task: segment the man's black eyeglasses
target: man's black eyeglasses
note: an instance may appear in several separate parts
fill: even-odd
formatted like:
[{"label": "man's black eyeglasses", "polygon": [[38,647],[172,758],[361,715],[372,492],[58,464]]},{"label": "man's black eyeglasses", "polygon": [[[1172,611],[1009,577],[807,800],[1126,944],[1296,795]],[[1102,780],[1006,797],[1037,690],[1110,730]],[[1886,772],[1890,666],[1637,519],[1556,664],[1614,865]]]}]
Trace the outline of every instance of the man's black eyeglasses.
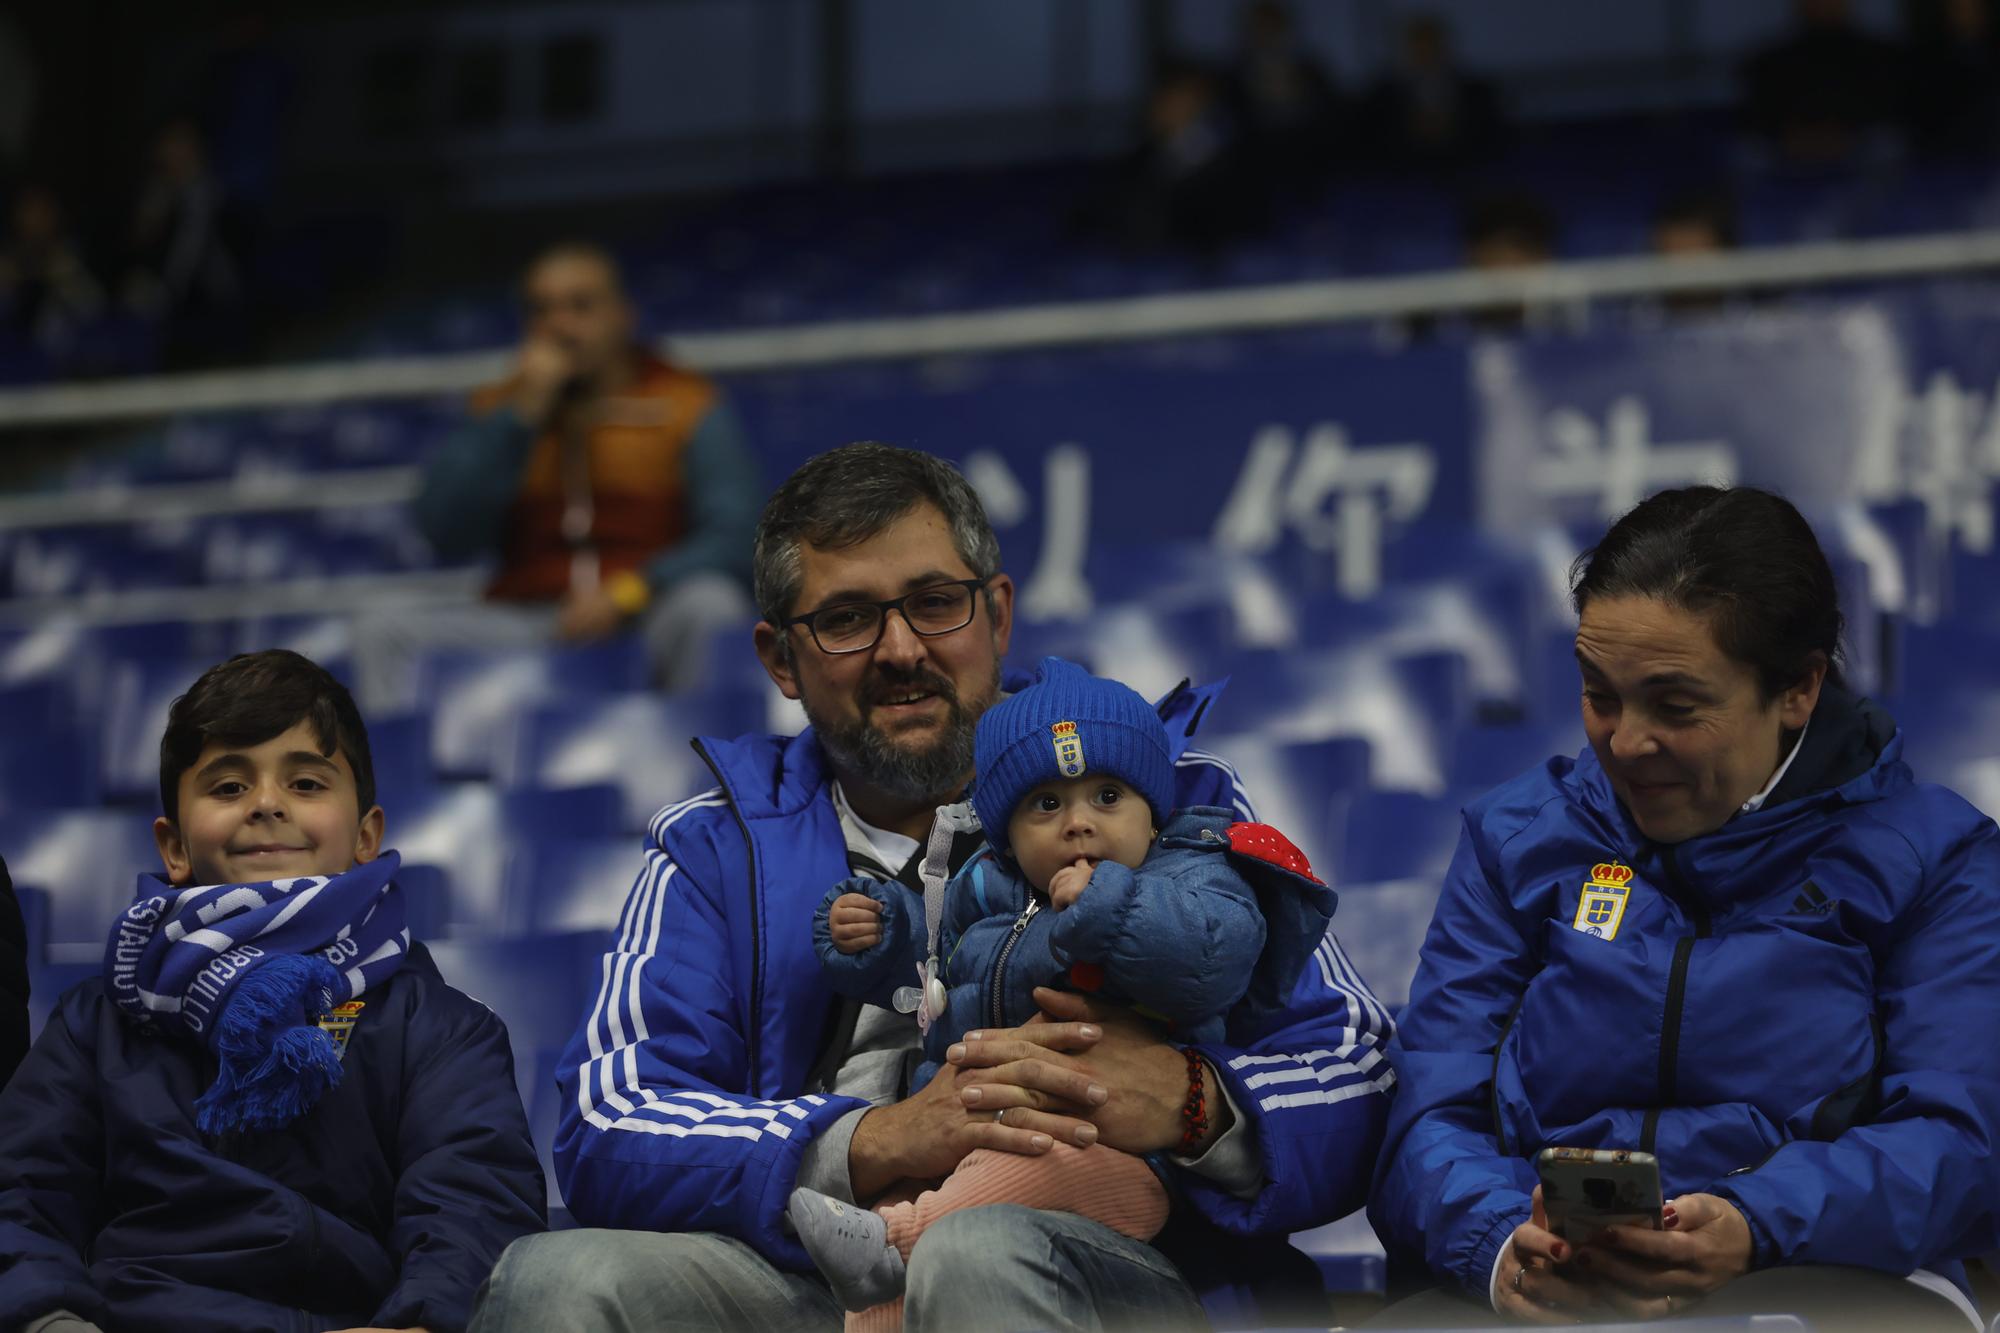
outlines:
[{"label": "man's black eyeglasses", "polygon": [[930,585],[892,599],[873,602],[851,602],[835,604],[785,622],[784,629],[805,625],[821,651],[832,655],[866,651],[878,643],[889,612],[899,612],[914,633],[928,638],[951,633],[970,624],[976,612],[976,594],[985,588],[988,580],[975,578]]}]

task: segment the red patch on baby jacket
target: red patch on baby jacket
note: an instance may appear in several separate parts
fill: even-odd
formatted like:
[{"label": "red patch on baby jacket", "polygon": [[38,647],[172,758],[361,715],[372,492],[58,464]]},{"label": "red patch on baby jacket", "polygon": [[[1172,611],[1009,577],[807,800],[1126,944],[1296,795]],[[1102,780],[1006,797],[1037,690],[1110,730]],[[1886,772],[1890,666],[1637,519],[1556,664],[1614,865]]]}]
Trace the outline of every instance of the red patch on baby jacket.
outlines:
[{"label": "red patch on baby jacket", "polygon": [[1089,962],[1078,962],[1071,965],[1069,977],[1071,983],[1079,992],[1094,993],[1102,989],[1104,982],[1104,971],[1100,964]]},{"label": "red patch on baby jacket", "polygon": [[1274,827],[1259,823],[1237,822],[1228,829],[1228,841],[1232,851],[1295,873],[1318,883],[1322,883],[1313,872],[1305,855],[1283,834]]}]

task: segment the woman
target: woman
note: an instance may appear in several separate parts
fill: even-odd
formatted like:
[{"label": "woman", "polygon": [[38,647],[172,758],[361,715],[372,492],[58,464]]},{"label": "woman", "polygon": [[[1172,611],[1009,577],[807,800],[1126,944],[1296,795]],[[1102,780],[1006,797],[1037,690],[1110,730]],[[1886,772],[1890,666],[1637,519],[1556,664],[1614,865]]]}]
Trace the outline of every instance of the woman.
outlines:
[{"label": "woman", "polygon": [[[1370,1213],[1393,1258],[1456,1293],[1417,1296],[1382,1319],[1403,1326],[1592,1320],[1767,1311],[1810,1312],[1821,1328],[1858,1316],[1870,1327],[1976,1327],[1960,1260],[1999,1245],[2000,1173],[1989,1145],[2000,1122],[2000,830],[1955,794],[1913,780],[1890,716],[1840,684],[1836,585],[1811,530],[1790,503],[1760,490],[1701,487],[1656,494],[1619,521],[1573,575],[1587,750],[1513,780],[1471,806],[1391,1054],[1401,1078]],[[1661,1231],[1619,1228],[1582,1250],[1549,1233],[1536,1188],[1535,1153],[1554,1145],[1647,1151],[1658,1157],[1666,1203]],[[1584,901],[1591,880],[1622,883],[1622,893]]]}]

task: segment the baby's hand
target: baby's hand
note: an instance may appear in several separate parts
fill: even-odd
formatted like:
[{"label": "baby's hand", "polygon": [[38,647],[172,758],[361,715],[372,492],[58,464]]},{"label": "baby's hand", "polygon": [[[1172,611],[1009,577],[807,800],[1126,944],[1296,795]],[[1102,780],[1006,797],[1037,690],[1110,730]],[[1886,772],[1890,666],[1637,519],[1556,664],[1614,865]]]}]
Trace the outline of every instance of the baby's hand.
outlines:
[{"label": "baby's hand", "polygon": [[835,899],[829,911],[829,935],[836,949],[843,954],[856,954],[878,945],[883,937],[881,921],[882,904],[865,894],[848,892]]},{"label": "baby's hand", "polygon": [[1079,857],[1075,862],[1058,870],[1050,881],[1049,892],[1054,910],[1061,911],[1073,904],[1088,886],[1091,878],[1093,867],[1087,859]]}]

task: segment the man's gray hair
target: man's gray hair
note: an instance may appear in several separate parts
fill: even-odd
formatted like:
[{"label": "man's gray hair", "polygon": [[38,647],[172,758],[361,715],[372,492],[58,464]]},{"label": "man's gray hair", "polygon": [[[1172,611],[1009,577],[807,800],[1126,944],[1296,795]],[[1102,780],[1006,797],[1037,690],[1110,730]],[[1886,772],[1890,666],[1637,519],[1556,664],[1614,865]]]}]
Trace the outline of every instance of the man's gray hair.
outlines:
[{"label": "man's gray hair", "polygon": [[870,539],[926,501],[936,507],[947,521],[958,556],[977,578],[990,578],[1000,570],[1000,549],[980,499],[965,478],[950,464],[923,452],[874,442],[859,442],[842,446],[813,457],[793,472],[763,508],[755,537],[753,579],[755,599],[764,621],[779,626],[792,615],[802,582],[802,545],[839,549]]}]

